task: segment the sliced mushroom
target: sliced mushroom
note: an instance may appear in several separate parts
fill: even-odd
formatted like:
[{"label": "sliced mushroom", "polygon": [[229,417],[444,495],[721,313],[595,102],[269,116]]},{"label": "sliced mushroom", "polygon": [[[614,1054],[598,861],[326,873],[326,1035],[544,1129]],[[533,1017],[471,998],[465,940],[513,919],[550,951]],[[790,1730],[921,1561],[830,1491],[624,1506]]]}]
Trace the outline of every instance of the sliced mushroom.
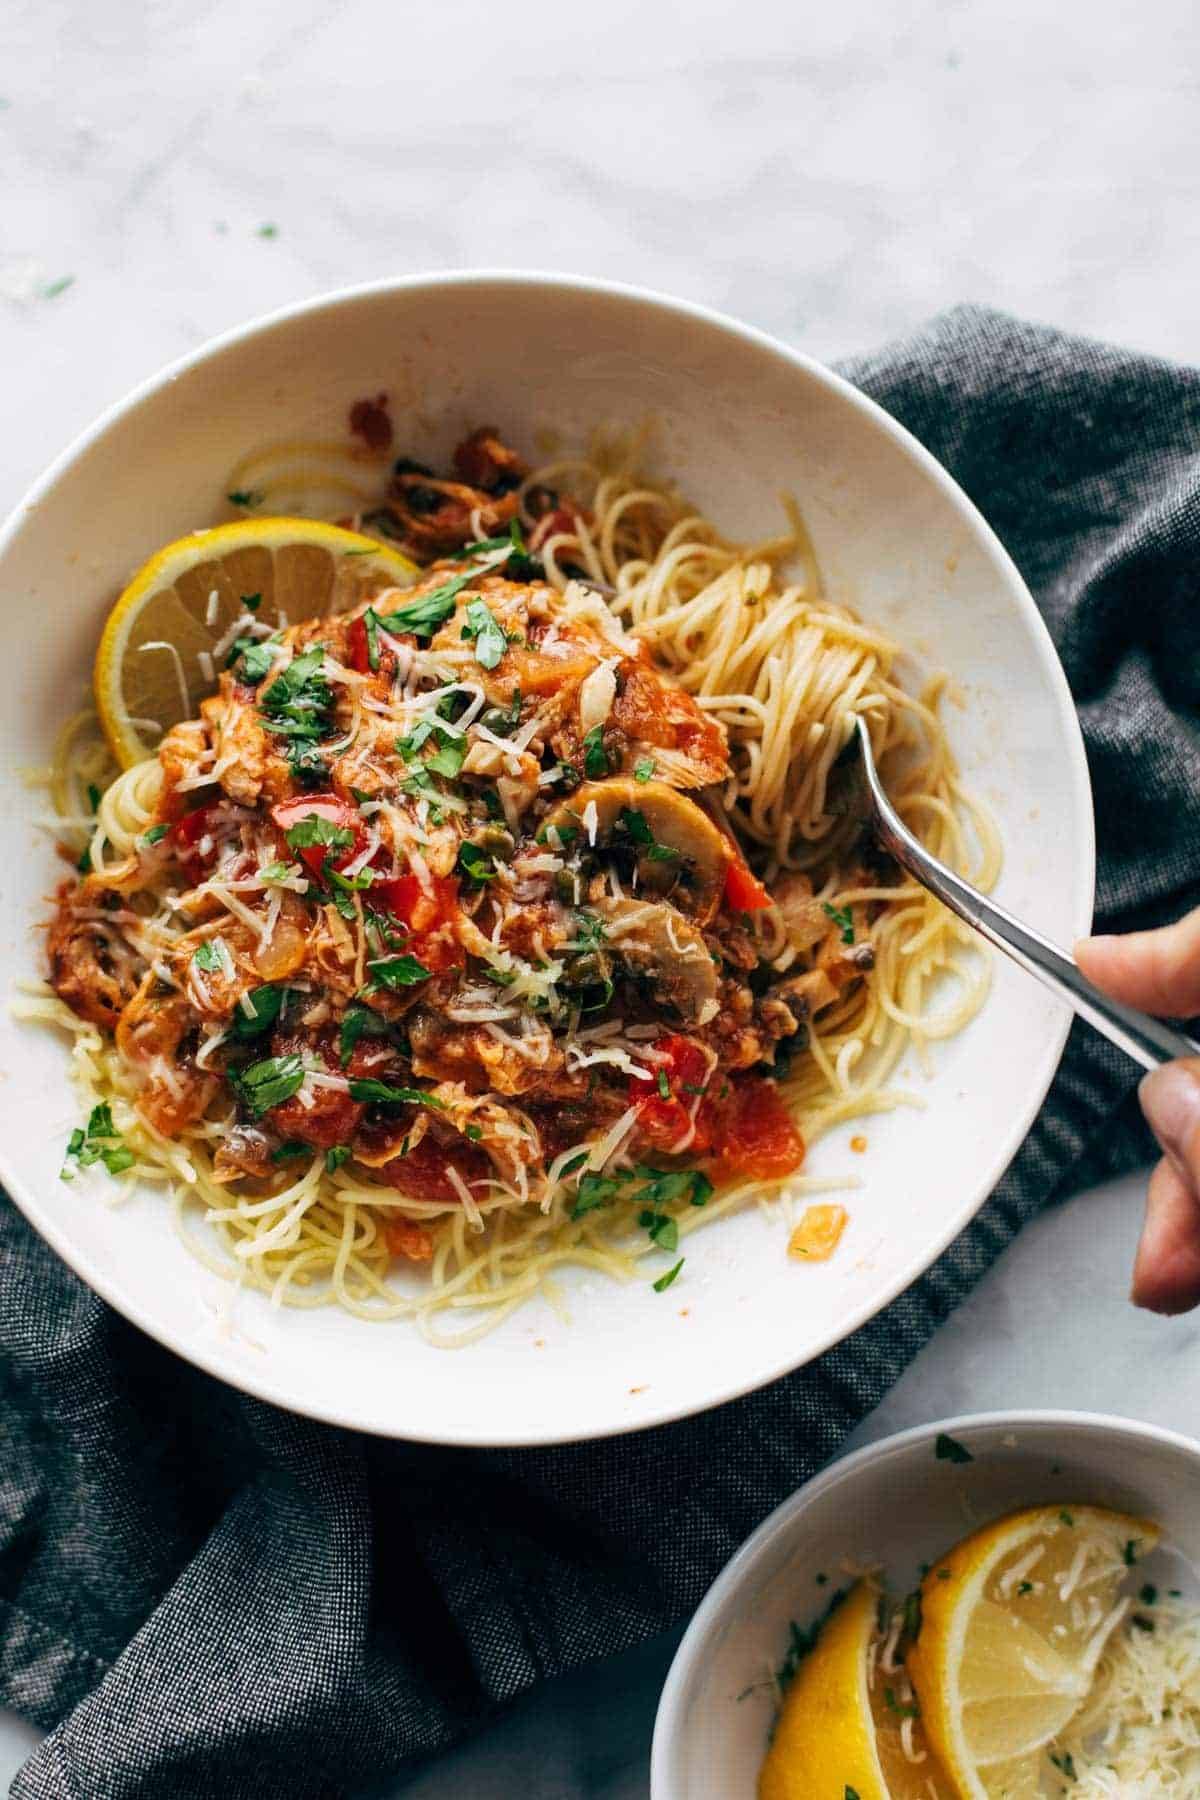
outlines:
[{"label": "sliced mushroom", "polygon": [[718,1011],[716,968],[701,932],[672,906],[657,902],[610,899],[595,908],[605,922],[607,937],[606,949],[619,960],[653,978],[655,998],[674,1007],[685,1022],[697,1025],[709,1024]]},{"label": "sliced mushroom", "polygon": [[[559,803],[546,818],[541,832],[553,842],[550,833],[559,832],[568,843],[582,830],[597,846],[609,843],[619,830],[623,843],[637,854],[639,881],[656,892],[670,891],[701,925],[710,921],[718,909],[731,853],[724,835],[694,802],[661,782],[641,783],[632,778],[618,777],[582,784],[568,800]],[[629,827],[629,819],[642,821],[648,838],[643,844]],[[652,852],[656,846],[677,852],[673,858],[656,858]]]}]

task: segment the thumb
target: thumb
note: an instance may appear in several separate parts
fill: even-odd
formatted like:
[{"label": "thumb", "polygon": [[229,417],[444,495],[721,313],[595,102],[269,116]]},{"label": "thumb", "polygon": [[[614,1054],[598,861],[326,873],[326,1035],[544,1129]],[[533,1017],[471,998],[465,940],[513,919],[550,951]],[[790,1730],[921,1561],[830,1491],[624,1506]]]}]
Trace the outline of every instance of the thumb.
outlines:
[{"label": "thumb", "polygon": [[1174,923],[1158,930],[1140,931],[1121,936],[1099,936],[1081,940],[1075,947],[1075,957],[1085,977],[1114,999],[1157,1015],[1187,1017],[1200,1013],[1200,907]]}]

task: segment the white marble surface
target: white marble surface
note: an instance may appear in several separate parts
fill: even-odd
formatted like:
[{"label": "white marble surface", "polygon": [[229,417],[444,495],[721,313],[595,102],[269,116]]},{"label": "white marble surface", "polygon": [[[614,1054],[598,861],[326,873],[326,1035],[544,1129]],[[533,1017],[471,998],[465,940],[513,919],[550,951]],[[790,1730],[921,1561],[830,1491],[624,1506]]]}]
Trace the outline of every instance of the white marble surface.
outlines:
[{"label": "white marble surface", "polygon": [[[1200,16],[1189,0],[1136,8],[1125,1],[915,0],[798,7],[786,0],[616,0],[591,8],[529,0],[508,11],[479,0],[408,8],[396,0],[257,0],[9,0],[0,23],[0,349],[7,428],[0,440],[0,503],[7,508],[48,459],[103,407],[164,362],[243,318],[333,286],[426,267],[543,266],[639,281],[722,307],[826,357],[867,347],[957,299],[979,299],[1185,359],[1200,356],[1194,299],[1200,282]],[[1138,1316],[1124,1300],[1140,1185],[1131,1180],[1080,1198],[1029,1230],[858,1434],[864,1439],[954,1410],[1022,1404],[1104,1408],[1200,1432],[1199,1325]],[[387,1792],[411,1800],[644,1800],[650,1723],[670,1647],[661,1644],[544,1690],[475,1744]],[[0,1778],[7,1782],[36,1739],[20,1722],[0,1717]]]}]

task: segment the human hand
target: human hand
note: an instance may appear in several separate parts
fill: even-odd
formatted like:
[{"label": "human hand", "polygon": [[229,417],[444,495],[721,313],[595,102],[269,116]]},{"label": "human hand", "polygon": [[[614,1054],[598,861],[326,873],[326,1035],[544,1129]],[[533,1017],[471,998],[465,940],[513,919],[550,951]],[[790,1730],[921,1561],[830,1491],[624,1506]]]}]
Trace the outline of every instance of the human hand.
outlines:
[{"label": "human hand", "polygon": [[[1145,1076],[1138,1091],[1142,1110],[1165,1154],[1150,1178],[1145,1220],[1134,1266],[1132,1297],[1136,1304],[1167,1315],[1187,1311],[1200,1303],[1200,1056],[1171,1062]],[[1074,951],[1083,974],[1112,998],[1158,1016],[1190,1017],[1200,1013],[1200,913],[1200,908],[1163,929],[1084,939]]]}]

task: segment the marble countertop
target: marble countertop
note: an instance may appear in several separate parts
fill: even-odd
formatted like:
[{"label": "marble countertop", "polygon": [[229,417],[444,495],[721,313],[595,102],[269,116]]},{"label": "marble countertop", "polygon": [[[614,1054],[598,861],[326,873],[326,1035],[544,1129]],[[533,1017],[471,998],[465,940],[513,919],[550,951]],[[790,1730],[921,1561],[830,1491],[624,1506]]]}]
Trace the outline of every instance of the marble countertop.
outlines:
[{"label": "marble countertop", "polygon": [[[1048,12],[1037,0],[915,0],[888,10],[869,0],[803,10],[782,0],[615,0],[588,10],[533,0],[506,14],[475,0],[410,10],[379,0],[262,0],[253,9],[225,0],[10,1],[0,32],[0,150],[7,175],[0,252],[0,343],[10,426],[0,445],[0,502],[5,510],[76,431],[158,366],[242,319],[332,287],[429,267],[541,266],[640,282],[713,304],[826,358],[866,348],[958,299],[981,300],[1186,360],[1200,355],[1194,303],[1200,277],[1200,18],[1189,0],[1160,0],[1151,17],[1119,0],[1069,0]],[[1115,1411],[1200,1433],[1200,1324],[1140,1316],[1124,1300],[1141,1197],[1133,1178],[1078,1198],[1029,1229],[859,1431],[859,1442],[941,1414],[997,1406],[1061,1405]],[[673,1643],[666,1640],[533,1695],[483,1738],[385,1792],[411,1800],[645,1800],[650,1725]],[[7,1783],[36,1738],[21,1722],[0,1715],[0,1781]]]}]

